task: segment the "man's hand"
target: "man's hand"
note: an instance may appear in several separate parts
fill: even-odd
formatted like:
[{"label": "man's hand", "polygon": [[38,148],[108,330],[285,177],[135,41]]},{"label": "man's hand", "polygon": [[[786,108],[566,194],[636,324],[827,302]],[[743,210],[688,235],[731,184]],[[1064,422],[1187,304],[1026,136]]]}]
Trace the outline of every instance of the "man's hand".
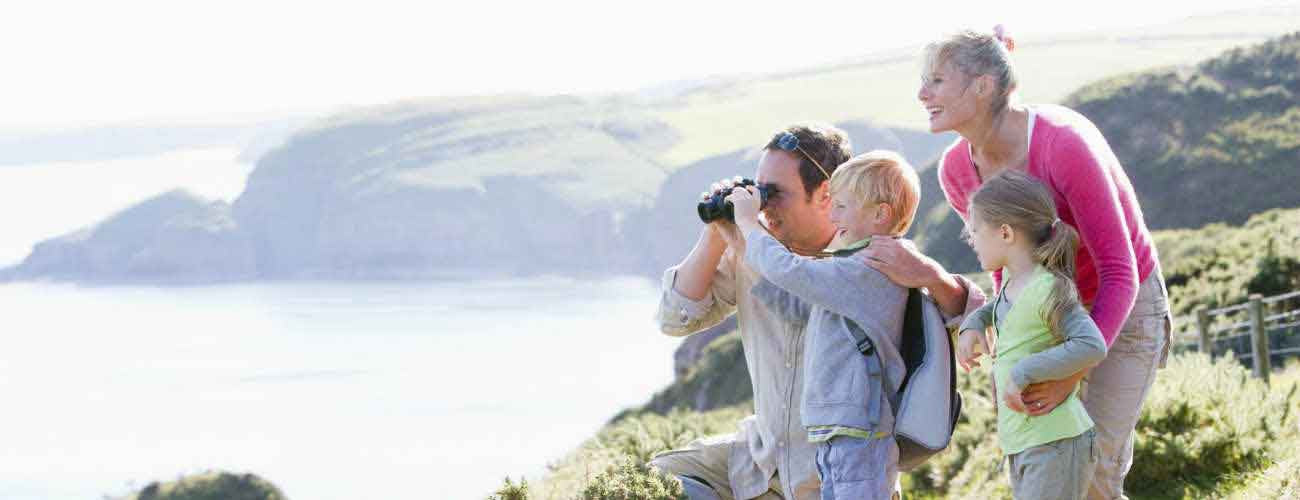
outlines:
[{"label": "man's hand", "polygon": [[981,331],[972,329],[962,331],[959,335],[956,352],[958,362],[968,374],[972,368],[980,366],[979,358],[983,355],[991,352],[985,333]]},{"label": "man's hand", "polygon": [[738,253],[743,254],[745,247],[744,237],[735,223],[720,218],[709,223],[710,229],[723,239],[726,245]]}]

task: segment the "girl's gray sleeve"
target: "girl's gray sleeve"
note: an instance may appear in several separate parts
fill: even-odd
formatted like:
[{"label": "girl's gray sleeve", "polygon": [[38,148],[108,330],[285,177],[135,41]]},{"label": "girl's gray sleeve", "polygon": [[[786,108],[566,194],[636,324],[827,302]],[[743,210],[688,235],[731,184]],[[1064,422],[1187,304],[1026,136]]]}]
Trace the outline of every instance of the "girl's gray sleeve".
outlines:
[{"label": "girl's gray sleeve", "polygon": [[1079,306],[1062,320],[1062,324],[1065,341],[1041,352],[1033,354],[1022,359],[1012,368],[1011,375],[1016,384],[1023,388],[1031,384],[1046,381],[1063,379],[1097,364],[1105,358],[1107,351],[1105,343],[1097,326],[1083,307]]},{"label": "girl's gray sleeve", "polygon": [[997,300],[992,300],[985,303],[973,312],[967,315],[961,324],[959,332],[970,329],[984,332],[992,323],[993,308]]},{"label": "girl's gray sleeve", "polygon": [[770,309],[776,312],[787,322],[794,324],[806,324],[809,318],[811,310],[811,305],[793,294],[777,286],[765,277],[760,277],[759,282],[752,287],[751,294]]}]

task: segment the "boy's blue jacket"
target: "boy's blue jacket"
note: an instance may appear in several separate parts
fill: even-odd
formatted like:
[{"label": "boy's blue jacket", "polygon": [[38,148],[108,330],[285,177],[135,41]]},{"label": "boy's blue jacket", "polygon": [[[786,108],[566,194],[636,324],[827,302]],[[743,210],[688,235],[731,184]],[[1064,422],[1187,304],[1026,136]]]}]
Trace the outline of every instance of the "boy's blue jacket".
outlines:
[{"label": "boy's blue jacket", "polygon": [[[805,427],[835,425],[892,433],[894,424],[888,396],[896,393],[905,374],[904,362],[898,352],[908,291],[848,252],[838,252],[835,257],[816,259],[795,255],[762,229],[755,229],[747,236],[746,263],[763,277],[750,292],[790,322],[806,324],[802,423]],[[858,349],[850,328],[850,321],[866,332],[879,356],[864,356]]]}]

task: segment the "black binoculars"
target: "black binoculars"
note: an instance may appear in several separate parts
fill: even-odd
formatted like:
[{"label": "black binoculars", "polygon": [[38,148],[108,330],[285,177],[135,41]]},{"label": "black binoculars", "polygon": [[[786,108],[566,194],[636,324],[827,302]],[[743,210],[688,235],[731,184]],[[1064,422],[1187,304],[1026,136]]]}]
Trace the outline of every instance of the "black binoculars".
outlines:
[{"label": "black binoculars", "polygon": [[706,224],[721,218],[734,223],[734,209],[733,204],[725,199],[732,192],[732,188],[736,187],[755,186],[760,200],[760,207],[765,206],[772,188],[765,185],[760,185],[750,179],[736,176],[729,187],[724,185],[724,189],[719,190],[715,189],[708,198],[698,203],[697,212],[701,220]]}]

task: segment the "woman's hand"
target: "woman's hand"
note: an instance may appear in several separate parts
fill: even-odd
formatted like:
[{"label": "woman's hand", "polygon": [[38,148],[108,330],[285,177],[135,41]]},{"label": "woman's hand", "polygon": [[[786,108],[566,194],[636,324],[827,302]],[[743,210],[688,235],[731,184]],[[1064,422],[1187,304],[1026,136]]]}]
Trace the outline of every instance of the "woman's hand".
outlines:
[{"label": "woman's hand", "polygon": [[1004,403],[1013,411],[1024,413],[1028,413],[1025,402],[1022,389],[1018,387],[1012,378],[1008,377],[1006,387],[1002,388]]},{"label": "woman's hand", "polygon": [[1065,379],[1046,381],[1029,385],[1024,391],[1023,398],[1027,414],[1031,416],[1039,416],[1049,413],[1062,403],[1071,395],[1086,372],[1085,370]]},{"label": "woman's hand", "polygon": [[886,275],[892,282],[907,288],[927,287],[940,280],[946,273],[937,262],[921,253],[912,240],[889,238],[874,238],[869,246],[859,253],[868,265]]},{"label": "woman's hand", "polygon": [[949,317],[960,315],[966,312],[968,292],[958,279],[947,273],[939,263],[920,252],[911,240],[888,238],[873,238],[871,244],[859,254],[866,264],[882,273],[894,283],[907,288],[927,288],[943,313]]},{"label": "woman's hand", "polygon": [[959,335],[956,350],[957,360],[964,370],[969,373],[973,367],[981,366],[978,358],[983,355],[991,352],[984,332],[972,329],[962,331]]}]

